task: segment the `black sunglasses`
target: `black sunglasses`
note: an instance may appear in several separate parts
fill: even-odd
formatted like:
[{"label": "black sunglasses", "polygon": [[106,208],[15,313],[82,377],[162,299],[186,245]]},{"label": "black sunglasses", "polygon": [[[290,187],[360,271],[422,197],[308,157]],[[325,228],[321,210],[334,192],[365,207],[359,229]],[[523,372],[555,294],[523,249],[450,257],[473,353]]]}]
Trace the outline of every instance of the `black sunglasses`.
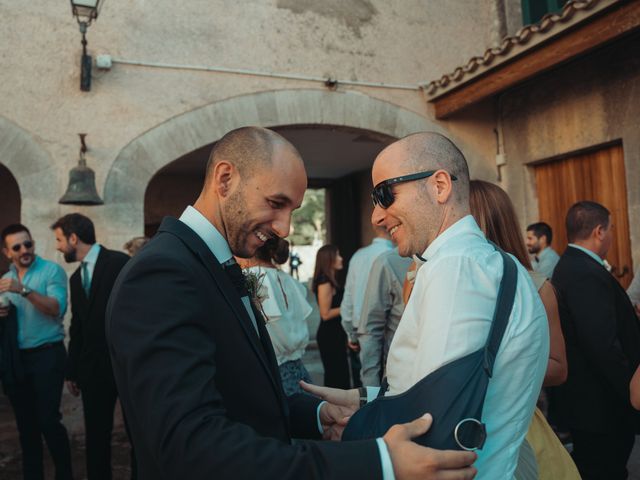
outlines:
[{"label": "black sunglasses", "polygon": [[[388,179],[381,182],[374,187],[371,194],[374,207],[378,205],[382,208],[385,209],[389,208],[393,203],[395,199],[394,194],[391,187],[396,184],[417,180],[427,178],[434,174],[439,170],[429,170],[431,171],[420,172]],[[456,176],[450,174],[451,180],[453,181],[458,180]]]},{"label": "black sunglasses", "polygon": [[27,250],[32,248],[33,246],[33,242],[29,240],[27,240],[22,243],[16,244],[10,247],[12,251],[16,252],[20,251],[21,247],[24,246]]}]

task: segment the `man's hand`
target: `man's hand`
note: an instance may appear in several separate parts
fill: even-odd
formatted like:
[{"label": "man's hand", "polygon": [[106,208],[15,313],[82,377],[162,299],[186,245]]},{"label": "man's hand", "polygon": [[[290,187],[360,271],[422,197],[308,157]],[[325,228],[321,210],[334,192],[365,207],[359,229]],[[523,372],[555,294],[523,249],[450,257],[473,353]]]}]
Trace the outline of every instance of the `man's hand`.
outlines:
[{"label": "man's hand", "polygon": [[329,403],[325,403],[321,406],[320,413],[320,419],[323,429],[323,440],[341,441],[343,431],[350,417],[354,412],[354,410],[347,407],[340,406]]},{"label": "man's hand", "polygon": [[396,480],[414,479],[431,480],[465,480],[474,478],[477,472],[475,468],[471,466],[478,456],[474,453],[466,451],[436,450],[418,445],[411,440],[427,432],[431,426],[433,419],[429,413],[412,422],[391,427],[383,437],[388,449],[392,462]]},{"label": "man's hand", "polygon": [[299,383],[303,390],[326,401],[335,405],[345,407],[354,412],[359,408],[359,396],[358,389],[354,389],[346,390],[319,386],[300,381]]},{"label": "man's hand", "polygon": [[640,317],[640,303],[637,303],[633,306],[635,307],[635,311],[637,316]]},{"label": "man's hand", "polygon": [[10,309],[10,305],[6,307],[0,307],[0,318],[7,317],[9,314]]},{"label": "man's hand", "polygon": [[349,340],[347,343],[348,348],[353,351],[357,353],[358,352],[360,352],[360,346],[359,342],[353,342]]},{"label": "man's hand", "polygon": [[0,293],[11,292],[20,293],[22,289],[22,285],[18,280],[11,278],[0,279]]},{"label": "man's hand", "polygon": [[67,380],[66,383],[68,392],[75,397],[78,397],[80,393],[80,389],[75,381]]}]

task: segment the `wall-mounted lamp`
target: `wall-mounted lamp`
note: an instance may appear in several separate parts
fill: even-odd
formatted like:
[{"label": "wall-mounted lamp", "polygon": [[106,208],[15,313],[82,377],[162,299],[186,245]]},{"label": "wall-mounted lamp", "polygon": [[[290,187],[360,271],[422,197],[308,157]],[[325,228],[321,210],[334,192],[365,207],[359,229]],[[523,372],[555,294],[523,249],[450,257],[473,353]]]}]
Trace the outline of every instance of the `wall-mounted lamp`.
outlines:
[{"label": "wall-mounted lamp", "polygon": [[71,0],[72,13],[76,18],[78,22],[80,31],[82,35],[82,41],[83,51],[81,59],[81,76],[80,87],[82,91],[90,91],[91,87],[91,79],[92,57],[87,54],[86,45],[87,47],[86,35],[87,27],[91,24],[92,20],[97,19],[99,11],[104,0]]},{"label": "wall-mounted lamp", "polygon": [[86,133],[79,134],[81,145],[78,166],[72,168],[69,174],[69,184],[66,192],[59,200],[59,204],[86,205],[100,205],[104,203],[97,193],[95,182],[95,174],[93,170],[86,166],[85,154],[87,150],[85,142]]}]

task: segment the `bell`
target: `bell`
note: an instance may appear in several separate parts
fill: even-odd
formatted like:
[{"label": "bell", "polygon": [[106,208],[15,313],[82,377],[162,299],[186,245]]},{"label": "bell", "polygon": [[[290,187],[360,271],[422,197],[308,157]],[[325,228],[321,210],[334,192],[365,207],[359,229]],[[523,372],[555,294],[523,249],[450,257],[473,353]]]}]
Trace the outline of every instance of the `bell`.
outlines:
[{"label": "bell", "polygon": [[85,134],[79,134],[81,141],[80,159],[78,165],[69,171],[69,184],[66,192],[59,200],[59,204],[88,205],[100,205],[104,203],[98,194],[95,184],[95,174],[93,170],[86,166],[86,161],[84,155],[87,149],[84,140]]}]

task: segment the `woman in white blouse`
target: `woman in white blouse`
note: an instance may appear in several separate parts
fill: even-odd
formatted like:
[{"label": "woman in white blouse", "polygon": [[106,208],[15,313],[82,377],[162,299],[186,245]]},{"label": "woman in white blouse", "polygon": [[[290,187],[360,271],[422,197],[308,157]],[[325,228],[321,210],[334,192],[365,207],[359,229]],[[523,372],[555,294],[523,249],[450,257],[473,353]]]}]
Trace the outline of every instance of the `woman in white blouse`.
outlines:
[{"label": "woman in white blouse", "polygon": [[303,393],[298,380],[312,381],[302,362],[302,357],[309,342],[309,334],[306,318],[312,313],[312,308],[306,299],[306,288],[290,275],[277,268],[289,259],[289,243],[285,240],[277,238],[268,241],[258,250],[253,258],[241,262],[245,272],[256,276],[258,285],[257,298],[266,321],[266,327],[271,339],[275,353],[285,394],[289,396],[295,393]]}]

